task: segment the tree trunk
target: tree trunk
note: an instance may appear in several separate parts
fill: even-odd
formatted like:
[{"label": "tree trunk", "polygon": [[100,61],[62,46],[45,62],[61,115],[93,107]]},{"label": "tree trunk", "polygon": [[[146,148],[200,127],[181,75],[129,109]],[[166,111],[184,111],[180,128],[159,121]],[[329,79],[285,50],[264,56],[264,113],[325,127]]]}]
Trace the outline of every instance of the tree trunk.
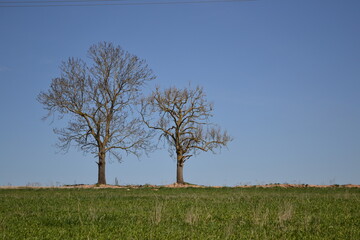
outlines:
[{"label": "tree trunk", "polygon": [[183,173],[183,164],[184,166],[183,160],[183,156],[181,154],[177,154],[177,183],[180,184],[184,184]]},{"label": "tree trunk", "polygon": [[105,167],[106,164],[105,159],[106,154],[104,153],[99,153],[99,162],[97,163],[98,165],[98,184],[106,184]]},{"label": "tree trunk", "polygon": [[181,164],[177,164],[177,183],[180,184],[184,184],[183,173],[183,165]]}]

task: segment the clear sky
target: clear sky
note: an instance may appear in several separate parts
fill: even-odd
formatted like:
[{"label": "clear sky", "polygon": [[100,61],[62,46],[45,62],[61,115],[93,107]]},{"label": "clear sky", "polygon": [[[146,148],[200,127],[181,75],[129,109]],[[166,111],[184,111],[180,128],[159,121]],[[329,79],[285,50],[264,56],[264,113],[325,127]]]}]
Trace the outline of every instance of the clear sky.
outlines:
[{"label": "clear sky", "polygon": [[[69,57],[85,58],[89,46],[100,41],[109,41],[146,60],[158,77],[149,87],[186,86],[190,82],[204,87],[209,100],[215,103],[214,121],[231,134],[235,140],[219,154],[203,153],[189,160],[184,166],[184,177],[187,182],[208,185],[224,185],[280,183],[335,184],[360,184],[360,0],[256,0],[229,3],[79,7],[13,8],[0,8],[0,185],[24,185],[32,183],[47,185],[83,183],[92,184],[97,182],[97,166],[93,155],[84,155],[74,147],[67,154],[59,153],[55,146],[57,138],[51,128],[67,124],[55,119],[54,123],[40,120],[46,113],[36,99],[37,93],[48,88],[52,78],[59,76],[59,63]],[[176,164],[169,156],[166,148],[139,159],[125,155],[123,163],[114,162],[107,164],[107,182],[113,185],[116,177],[120,184],[167,184],[175,182]]]}]

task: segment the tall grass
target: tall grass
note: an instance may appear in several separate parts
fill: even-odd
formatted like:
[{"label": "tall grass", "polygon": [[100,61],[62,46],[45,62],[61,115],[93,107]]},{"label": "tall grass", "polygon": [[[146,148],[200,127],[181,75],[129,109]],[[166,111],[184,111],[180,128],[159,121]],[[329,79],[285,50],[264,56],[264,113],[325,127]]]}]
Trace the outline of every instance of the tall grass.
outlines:
[{"label": "tall grass", "polygon": [[356,240],[360,239],[360,189],[352,189],[335,188],[327,189],[287,189],[277,188],[261,189],[257,188],[243,189],[235,188],[209,189],[176,189],[160,188],[157,192],[150,188],[128,190],[124,189],[57,189],[26,189],[18,190],[4,189],[0,190],[0,239],[352,239]]}]

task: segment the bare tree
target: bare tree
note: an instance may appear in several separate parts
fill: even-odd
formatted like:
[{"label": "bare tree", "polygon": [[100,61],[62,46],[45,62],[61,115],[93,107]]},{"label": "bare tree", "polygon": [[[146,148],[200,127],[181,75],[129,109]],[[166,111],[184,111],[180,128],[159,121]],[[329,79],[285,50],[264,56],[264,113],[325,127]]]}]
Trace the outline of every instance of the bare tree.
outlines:
[{"label": "bare tree", "polygon": [[207,102],[205,94],[202,87],[198,87],[194,89],[179,89],[173,87],[162,91],[158,87],[149,97],[142,100],[142,107],[141,114],[144,122],[150,129],[159,130],[161,133],[160,138],[164,138],[169,143],[169,151],[172,156],[176,156],[177,164],[177,183],[184,184],[183,173],[183,167],[185,162],[191,157],[201,151],[214,151],[219,148],[227,146],[228,142],[233,139],[225,131],[221,131],[221,129],[209,121],[212,116],[213,105]]},{"label": "bare tree", "polygon": [[55,133],[59,135],[59,148],[67,151],[71,144],[75,143],[82,151],[93,153],[98,159],[98,184],[106,184],[105,169],[107,152],[120,161],[122,157],[118,150],[122,150],[126,153],[138,155],[149,146],[149,133],[143,128],[141,118],[134,115],[133,106],[138,103],[141,93],[141,89],[146,82],[155,78],[154,74],[145,61],[125,51],[119,46],[115,46],[111,43],[102,42],[90,47],[87,54],[92,65],[88,66],[82,59],[70,58],[62,63],[60,67],[61,73],[59,77],[53,79],[48,92],[41,92],[37,99],[49,113],[45,118],[57,113],[60,119],[68,115],[68,124],[66,128],[54,129]]}]

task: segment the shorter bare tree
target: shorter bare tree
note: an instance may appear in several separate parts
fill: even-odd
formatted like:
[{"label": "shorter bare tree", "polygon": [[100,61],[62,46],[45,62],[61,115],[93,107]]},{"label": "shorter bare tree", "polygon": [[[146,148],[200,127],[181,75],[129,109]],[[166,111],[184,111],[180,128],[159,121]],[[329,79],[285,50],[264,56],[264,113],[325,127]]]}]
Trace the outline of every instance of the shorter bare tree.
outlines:
[{"label": "shorter bare tree", "polygon": [[161,91],[158,87],[149,97],[142,100],[142,106],[141,113],[144,123],[151,129],[157,130],[161,132],[160,139],[163,138],[169,143],[169,151],[172,156],[176,156],[177,164],[177,183],[184,184],[183,171],[183,167],[185,162],[200,151],[210,151],[215,152],[215,150],[226,146],[232,139],[227,133],[209,121],[212,116],[213,105],[207,102],[203,88],[198,86],[194,89],[178,89],[174,87]]}]

